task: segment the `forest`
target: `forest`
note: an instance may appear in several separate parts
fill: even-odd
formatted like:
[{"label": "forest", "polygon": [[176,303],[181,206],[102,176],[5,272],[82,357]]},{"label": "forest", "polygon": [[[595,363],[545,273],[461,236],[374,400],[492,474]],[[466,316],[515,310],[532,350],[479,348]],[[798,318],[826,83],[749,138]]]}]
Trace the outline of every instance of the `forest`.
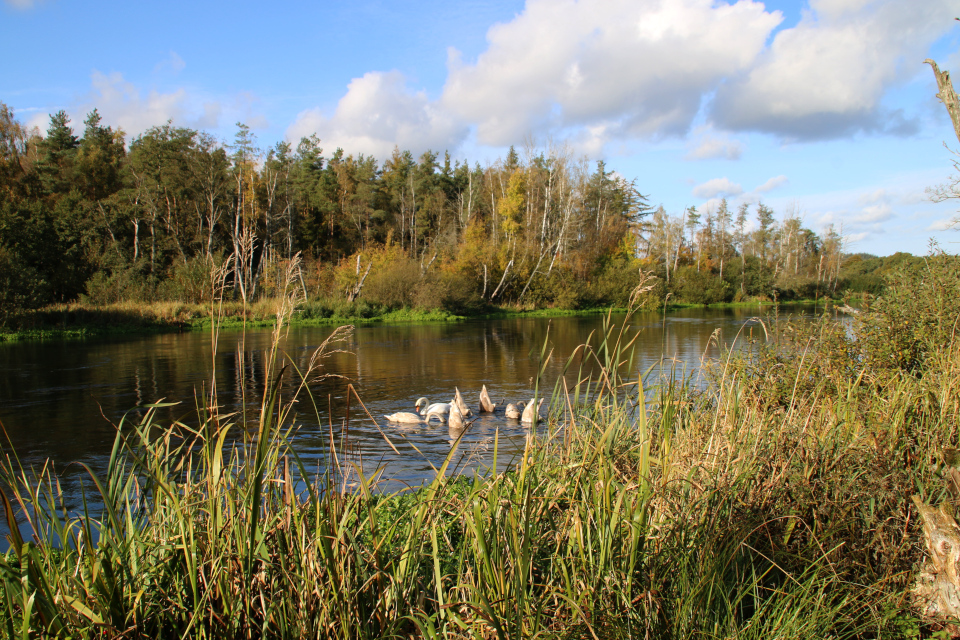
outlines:
[{"label": "forest", "polygon": [[96,110],[88,114],[79,133],[63,110],[51,116],[46,133],[24,127],[9,107],[0,102],[0,309],[0,322],[15,323],[26,311],[57,303],[202,302],[211,298],[211,274],[218,269],[227,274],[227,298],[246,304],[276,295],[280,275],[294,259],[307,301],[331,301],[380,309],[419,308],[470,314],[496,307],[577,309],[624,305],[643,274],[657,276],[657,285],[647,294],[646,305],[837,297],[847,290],[876,292],[883,280],[872,273],[881,263],[864,255],[850,273],[841,230],[829,227],[819,235],[806,227],[798,210],[778,214],[762,203],[687,209],[674,215],[651,203],[653,186],[617,173],[561,147],[538,148],[532,142],[485,167],[429,151],[417,158],[398,148],[384,161],[338,149],[326,156],[317,136],[261,148],[249,127],[239,122],[233,142],[169,122],[132,137],[104,123]]}]

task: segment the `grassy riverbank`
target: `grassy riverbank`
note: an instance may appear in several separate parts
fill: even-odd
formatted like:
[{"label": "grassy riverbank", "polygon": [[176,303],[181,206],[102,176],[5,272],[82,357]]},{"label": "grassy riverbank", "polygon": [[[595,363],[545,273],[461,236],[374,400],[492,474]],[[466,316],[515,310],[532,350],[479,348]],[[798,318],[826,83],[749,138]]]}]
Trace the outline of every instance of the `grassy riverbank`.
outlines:
[{"label": "grassy riverbank", "polygon": [[[0,341],[11,341],[37,339],[67,339],[84,337],[200,330],[209,330],[214,319],[210,305],[172,302],[146,303],[119,303],[104,305],[77,303],[55,305],[22,315],[17,324],[17,328],[0,333]],[[460,320],[464,318],[443,310],[389,309],[358,303],[329,304],[322,302],[300,304],[287,322],[294,325],[309,326],[354,324],[380,322],[439,322]],[[276,324],[275,309],[278,303],[277,299],[264,299],[246,307],[241,303],[226,303],[213,307],[218,326],[224,329],[257,328],[272,327]]]},{"label": "grassy riverbank", "polygon": [[[830,320],[800,326],[781,321],[776,339],[722,357],[707,368],[708,388],[622,377],[631,354],[630,331],[609,323],[600,342],[582,347],[567,363],[566,375],[550,393],[548,416],[511,472],[449,479],[453,453],[432,482],[417,491],[385,496],[343,458],[341,442],[331,442],[327,469],[318,476],[297,458],[291,398],[279,399],[276,384],[246,392],[263,398],[258,423],[243,425],[212,410],[199,425],[156,425],[152,415],[121,426],[108,474],[89,486],[106,506],[102,513],[64,514],[52,470],[33,478],[9,458],[0,472],[7,519],[28,523],[35,540],[15,538],[1,565],[0,625],[10,637],[70,636],[74,637],[561,638],[869,638],[930,637],[942,624],[917,617],[909,594],[922,554],[920,530],[909,496],[942,501],[941,450],[956,446],[960,424],[960,349],[954,335],[960,313],[960,278],[955,261],[932,262],[920,280],[905,278],[858,320],[853,337]],[[272,370],[309,379],[323,370],[319,354],[311,371]],[[403,434],[384,428],[384,438],[395,441]]]},{"label": "grassy riverbank", "polygon": [[[24,314],[17,323],[17,329],[0,330],[0,341],[67,339],[117,335],[141,335],[199,330],[209,330],[212,320],[210,305],[172,302],[153,303],[118,303],[106,305],[79,303],[56,305]],[[317,301],[301,304],[289,320],[292,326],[338,326],[343,324],[453,322],[471,318],[552,317],[589,315],[609,312],[626,313],[628,309],[604,307],[585,309],[490,307],[465,316],[438,309],[389,309],[362,303]],[[218,325],[225,329],[274,327],[276,300],[267,299],[245,307],[239,303],[225,303],[219,310]],[[775,305],[770,301],[758,301],[713,304],[709,308],[766,308]],[[666,313],[687,308],[701,308],[705,305],[681,304],[666,305]],[[785,307],[824,304],[824,300],[812,301],[781,303]]]}]

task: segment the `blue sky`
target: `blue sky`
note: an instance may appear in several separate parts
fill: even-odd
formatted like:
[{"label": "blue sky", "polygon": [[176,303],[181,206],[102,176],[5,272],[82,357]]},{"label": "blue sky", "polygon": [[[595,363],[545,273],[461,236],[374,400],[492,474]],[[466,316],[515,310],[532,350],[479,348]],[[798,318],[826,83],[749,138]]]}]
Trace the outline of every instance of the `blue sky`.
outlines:
[{"label": "blue sky", "polygon": [[945,228],[956,217],[960,202],[931,203],[924,189],[949,180],[957,142],[924,58],[933,58],[944,68],[960,71],[960,7],[950,0],[784,0],[725,2],[714,0],[546,0],[323,2],[81,2],[62,0],[0,0],[0,97],[23,123],[45,130],[48,114],[64,108],[80,130],[86,113],[96,106],[107,124],[122,127],[129,137],[171,119],[178,125],[207,130],[229,143],[240,120],[252,127],[262,147],[315,132],[328,155],[338,147],[384,159],[395,145],[419,153],[429,148],[483,163],[495,160],[512,144],[563,145],[574,155],[602,159],[674,215],[691,204],[708,209],[724,196],[734,203],[764,201],[780,214],[795,210],[818,233],[828,224],[841,225],[850,250],[886,255],[901,250],[923,255],[932,237],[953,254],[960,245],[960,231]]}]

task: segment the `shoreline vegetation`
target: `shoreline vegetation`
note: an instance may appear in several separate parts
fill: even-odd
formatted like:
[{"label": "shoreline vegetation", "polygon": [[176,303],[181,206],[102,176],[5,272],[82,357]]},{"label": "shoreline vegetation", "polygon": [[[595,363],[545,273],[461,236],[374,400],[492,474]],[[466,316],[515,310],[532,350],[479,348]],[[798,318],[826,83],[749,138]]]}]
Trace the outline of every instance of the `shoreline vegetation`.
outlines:
[{"label": "shoreline vegetation", "polygon": [[[849,328],[825,316],[811,323],[777,322],[776,337],[704,362],[705,388],[672,378],[649,380],[634,373],[631,330],[608,319],[602,334],[573,353],[554,389],[534,389],[549,402],[543,419],[507,472],[498,473],[494,441],[490,469],[461,477],[456,446],[423,487],[391,494],[379,492],[377,472],[364,474],[343,455],[351,443],[330,437],[328,457],[318,471],[298,459],[294,405],[310,406],[310,381],[323,374],[323,358],[350,329],[342,327],[321,346],[305,371],[290,366],[275,346],[300,294],[277,298],[275,336],[263,387],[243,390],[260,408],[254,417],[220,414],[214,388],[197,397],[196,423],[158,424],[153,412],[121,423],[107,472],[91,477],[80,513],[66,510],[54,469],[23,470],[10,450],[0,462],[0,489],[12,547],[0,559],[0,626],[9,637],[158,638],[439,638],[936,638],[956,635],[950,619],[918,598],[924,535],[912,499],[956,512],[943,478],[955,474],[960,423],[960,272],[957,257],[936,254],[917,272],[901,271]],[[301,381],[299,394],[281,398],[278,391],[284,375]],[[383,438],[391,445],[404,435],[384,425]],[[543,372],[552,356],[546,341],[540,355]],[[630,302],[641,300],[649,281],[635,288]],[[345,391],[362,407],[362,400],[345,380]]]},{"label": "shoreline vegetation", "polygon": [[[0,330],[0,343],[36,340],[63,340],[126,335],[143,335],[192,331],[209,331],[211,327],[211,306],[201,304],[171,303],[136,304],[120,303],[105,305],[73,303],[65,305],[56,305],[24,314],[15,324],[19,330]],[[495,307],[467,315],[456,315],[442,309],[379,309],[364,305],[355,305],[334,311],[321,308],[318,316],[316,306],[300,304],[286,322],[292,327],[333,326],[346,324],[455,322],[476,319],[539,317],[556,317],[628,312],[626,307],[601,307],[585,309],[526,309]],[[245,310],[242,305],[225,305],[219,310],[218,329],[233,330],[275,327],[276,319],[270,310],[276,307],[276,300],[267,299]],[[668,304],[655,312],[668,313],[688,308],[734,308],[749,307],[762,308],[806,306],[833,307],[838,301],[829,299],[776,302],[762,300],[699,305],[687,303]]]},{"label": "shoreline vegetation", "polygon": [[[797,210],[776,211],[761,202],[734,207],[724,200],[667,212],[639,182],[561,147],[528,144],[484,165],[428,150],[418,158],[400,148],[384,159],[324,149],[315,136],[262,148],[250,128],[240,123],[232,143],[170,122],[129,139],[92,111],[78,133],[64,111],[52,115],[45,135],[20,123],[10,108],[0,102],[0,330],[7,338],[185,329],[197,319],[192,307],[222,300],[231,312],[261,322],[282,288],[281,278],[292,263],[304,295],[299,321],[429,320],[482,315],[496,309],[625,309],[638,281],[657,277],[638,305],[651,310],[675,305],[847,298],[881,293],[884,276],[901,267],[922,269],[924,258],[903,254],[885,257],[849,253],[842,231],[831,226],[815,231],[806,227]],[[213,273],[223,271],[224,290],[212,291]]]}]

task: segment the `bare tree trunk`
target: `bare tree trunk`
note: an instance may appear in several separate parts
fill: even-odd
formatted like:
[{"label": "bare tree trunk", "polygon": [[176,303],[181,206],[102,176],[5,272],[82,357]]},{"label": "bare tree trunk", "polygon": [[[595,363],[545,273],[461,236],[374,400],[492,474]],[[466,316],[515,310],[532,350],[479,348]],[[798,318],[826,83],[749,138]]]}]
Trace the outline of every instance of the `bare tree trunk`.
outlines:
[{"label": "bare tree trunk", "polygon": [[500,282],[495,290],[491,296],[490,300],[492,301],[496,298],[500,291],[506,279],[507,275],[512,267],[515,261],[510,260],[504,272]]},{"label": "bare tree trunk", "polygon": [[151,247],[151,266],[150,268],[151,276],[154,272],[155,265],[156,247],[155,220],[155,216],[152,215],[150,223]]},{"label": "bare tree trunk", "polygon": [[417,242],[416,231],[416,212],[415,189],[413,182],[412,176],[411,174],[410,182],[412,199],[411,222],[411,253],[415,255]]},{"label": "bare tree trunk", "polygon": [[547,250],[541,253],[537,263],[528,280],[524,288],[518,298],[518,302],[522,299],[528,289],[530,284],[535,276],[540,265],[544,257],[551,247],[548,247]]},{"label": "bare tree trunk", "polygon": [[472,197],[473,193],[472,182],[472,171],[470,171],[468,166],[468,188],[467,211],[467,223],[471,219],[472,213]]},{"label": "bare tree trunk", "polygon": [[936,97],[939,98],[946,108],[951,118],[955,131],[956,136],[960,141],[960,102],[956,93],[953,88],[948,71],[941,71],[936,63],[930,59],[926,59],[924,62],[931,65],[937,81],[939,92]]},{"label": "bare tree trunk", "polygon": [[139,227],[140,223],[139,219],[135,218],[132,221],[134,229],[134,261],[138,260],[139,254]]},{"label": "bare tree trunk", "polygon": [[429,262],[424,266],[421,259],[421,279],[424,277],[426,272],[436,259],[438,255],[436,252]]},{"label": "bare tree trunk", "polygon": [[[355,301],[360,294],[366,278],[368,275],[372,266],[372,260],[367,266],[363,276],[359,278],[357,283],[348,293],[347,300],[351,302]],[[357,275],[359,277],[360,257],[358,254],[357,265]]]}]

